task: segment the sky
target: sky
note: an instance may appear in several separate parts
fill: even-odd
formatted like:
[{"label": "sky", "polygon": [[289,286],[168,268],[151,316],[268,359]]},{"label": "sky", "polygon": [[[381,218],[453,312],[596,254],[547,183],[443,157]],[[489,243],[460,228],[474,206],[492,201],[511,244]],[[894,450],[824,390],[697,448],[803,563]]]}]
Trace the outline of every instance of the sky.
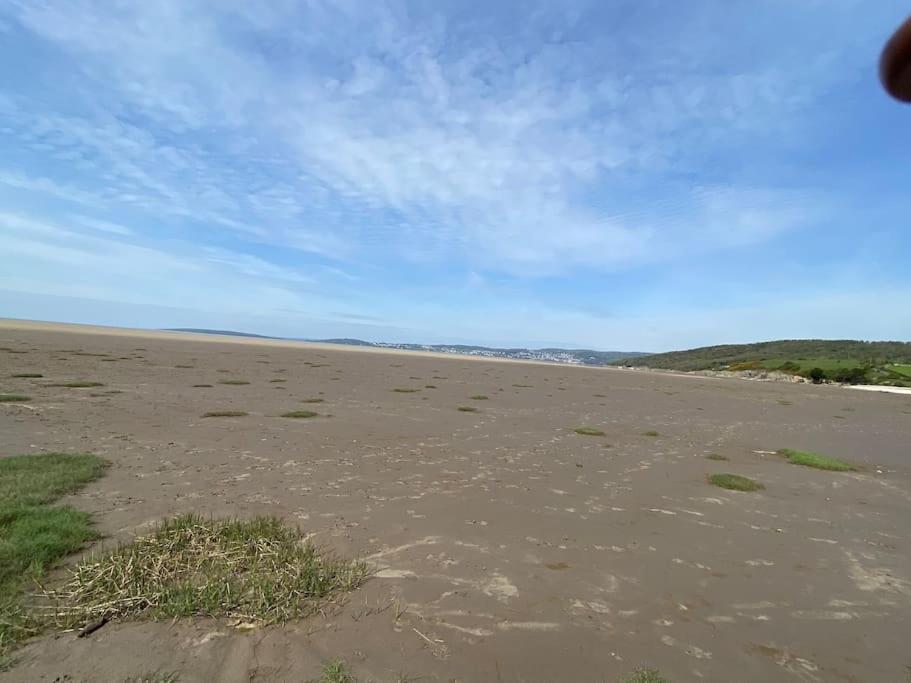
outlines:
[{"label": "sky", "polygon": [[909,11],[904,0],[610,0],[550,2],[333,0],[93,2],[85,0],[4,0],[0,5],[0,316],[143,327],[208,327],[304,338],[355,337],[376,341],[572,347],[652,351],[783,338],[911,339],[911,108],[888,99],[876,80],[880,47]]}]

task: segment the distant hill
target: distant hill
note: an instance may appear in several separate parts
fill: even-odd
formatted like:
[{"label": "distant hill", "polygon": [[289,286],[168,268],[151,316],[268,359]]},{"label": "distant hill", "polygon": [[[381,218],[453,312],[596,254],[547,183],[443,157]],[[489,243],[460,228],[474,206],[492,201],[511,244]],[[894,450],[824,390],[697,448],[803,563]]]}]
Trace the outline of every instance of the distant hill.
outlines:
[{"label": "distant hill", "polygon": [[[289,338],[293,341],[298,341],[356,346],[457,354],[496,358],[506,358],[532,360],[582,365],[607,365],[619,360],[647,355],[641,352],[601,351],[578,349],[573,350],[554,348],[543,349],[501,348],[455,344],[451,345],[435,344],[395,343],[373,342],[353,338],[312,339],[308,338]],[[268,339],[286,339],[284,338],[236,331],[201,328],[169,328],[165,331],[172,331]]]},{"label": "distant hill", "polygon": [[403,350],[427,351],[496,358],[505,358],[525,360],[534,360],[583,365],[607,365],[615,361],[646,355],[641,352],[601,351],[578,349],[547,348],[543,349],[509,348],[501,348],[459,344],[425,344],[370,342],[357,339],[323,339],[311,341],[383,348],[391,348]]},{"label": "distant hill", "polygon": [[277,338],[264,335],[227,330],[223,330],[199,328],[166,328],[166,331],[173,331],[193,333],[220,335],[269,339],[275,339]]},{"label": "distant hill", "polygon": [[686,371],[711,370],[750,370],[759,369],[778,370],[809,377],[817,367],[816,379],[855,383],[895,384],[901,386],[911,385],[908,366],[911,362],[911,342],[870,342],[851,340],[782,340],[750,344],[713,346],[637,357],[613,362],[614,364]]}]

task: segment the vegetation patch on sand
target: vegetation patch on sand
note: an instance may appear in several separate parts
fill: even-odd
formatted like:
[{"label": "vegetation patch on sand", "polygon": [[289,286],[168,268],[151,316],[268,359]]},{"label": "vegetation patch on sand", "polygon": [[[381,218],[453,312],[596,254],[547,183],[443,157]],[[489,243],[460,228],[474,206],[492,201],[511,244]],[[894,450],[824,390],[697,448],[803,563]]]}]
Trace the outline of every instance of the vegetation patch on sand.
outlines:
[{"label": "vegetation patch on sand", "polygon": [[232,379],[228,380],[220,380],[218,384],[237,386],[250,384],[250,382],[246,380],[238,379]]},{"label": "vegetation patch on sand", "polygon": [[62,588],[44,594],[54,608],[53,621],[60,628],[73,628],[102,619],[148,618],[161,619],[196,616],[233,618],[261,624],[279,623],[311,614],[333,596],[358,588],[369,572],[363,562],[337,558],[322,552],[305,540],[301,532],[275,517],[258,517],[247,520],[214,520],[188,514],[164,520],[155,531],[103,556],[87,558],[71,570],[69,579]]},{"label": "vegetation patch on sand", "polygon": [[281,415],[281,417],[290,418],[309,418],[317,416],[317,413],[312,411],[306,410],[299,410],[287,412]]},{"label": "vegetation patch on sand", "polygon": [[202,417],[206,418],[219,417],[240,417],[249,415],[246,411],[234,410],[221,410],[219,411],[211,411],[204,413]]},{"label": "vegetation patch on sand", "polygon": [[11,375],[11,377],[16,378],[42,378],[44,374],[36,373],[16,373]]},{"label": "vegetation patch on sand", "polygon": [[740,475],[724,473],[714,474],[709,476],[709,482],[714,485],[730,490],[749,492],[764,489],[764,485],[754,480]]},{"label": "vegetation patch on sand", "polygon": [[486,395],[476,394],[478,395],[472,395],[470,398],[473,400],[488,400],[489,397]]},{"label": "vegetation patch on sand", "polygon": [[398,387],[391,390],[398,393],[415,393],[420,391],[420,389],[414,388]]},{"label": "vegetation patch on sand", "polygon": [[658,431],[654,430],[650,430],[643,432],[644,437],[645,436],[652,437],[657,437],[660,435]]},{"label": "vegetation patch on sand", "polygon": [[0,403],[13,402],[27,402],[31,400],[31,397],[23,395],[15,394],[0,394]]},{"label": "vegetation patch on sand", "polygon": [[623,679],[622,683],[669,683],[668,679],[664,678],[657,670],[651,669],[638,669],[629,676]]},{"label": "vegetation patch on sand", "polygon": [[457,410],[463,412],[478,412],[478,409],[474,407],[470,406],[459,406],[458,405]]},{"label": "vegetation patch on sand", "polygon": [[302,399],[302,403],[314,404],[319,403],[323,403],[325,399],[319,398],[310,398],[306,399]]},{"label": "vegetation patch on sand", "polygon": [[605,432],[600,429],[588,426],[579,426],[574,429],[575,433],[580,435],[593,436],[604,436]]},{"label": "vegetation patch on sand", "polygon": [[105,386],[104,383],[93,381],[73,381],[69,382],[50,384],[49,386],[55,387],[76,388],[91,388]]},{"label": "vegetation patch on sand", "polygon": [[856,471],[857,467],[847,462],[815,453],[810,452],[806,452],[785,448],[787,449],[781,449],[777,452],[786,458],[790,463],[823,470],[836,471]]},{"label": "vegetation patch on sand", "polygon": [[103,459],[87,454],[48,453],[36,455],[22,455],[0,458],[0,660],[18,640],[38,632],[37,625],[22,605],[22,591],[31,582],[39,579],[46,570],[67,554],[77,550],[97,536],[90,523],[89,515],[69,507],[57,507],[49,505],[62,496],[74,492],[89,482],[101,476],[107,464]]},{"label": "vegetation patch on sand", "polygon": [[195,384],[191,386],[194,388],[211,388],[214,386],[210,384]]},{"label": "vegetation patch on sand", "polygon": [[322,668],[320,677],[308,683],[357,683],[357,679],[349,672],[346,663],[339,659],[328,661]]},{"label": "vegetation patch on sand", "polygon": [[708,459],[716,461],[727,461],[730,459],[726,456],[721,454],[713,453],[704,456]]}]

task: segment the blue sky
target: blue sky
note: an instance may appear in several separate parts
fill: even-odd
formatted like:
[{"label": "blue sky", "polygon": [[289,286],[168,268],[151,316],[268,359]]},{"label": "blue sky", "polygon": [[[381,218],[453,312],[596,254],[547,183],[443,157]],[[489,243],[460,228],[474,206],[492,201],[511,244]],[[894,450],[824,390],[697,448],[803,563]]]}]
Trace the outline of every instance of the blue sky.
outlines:
[{"label": "blue sky", "polygon": [[219,327],[298,337],[355,336],[373,340],[581,346],[605,349],[662,350],[707,344],[801,337],[911,339],[911,157],[911,108],[890,101],[875,81],[878,50],[909,9],[901,0],[771,0],[500,2],[193,1],[110,2],[5,0],[0,9],[0,316],[148,327]]}]

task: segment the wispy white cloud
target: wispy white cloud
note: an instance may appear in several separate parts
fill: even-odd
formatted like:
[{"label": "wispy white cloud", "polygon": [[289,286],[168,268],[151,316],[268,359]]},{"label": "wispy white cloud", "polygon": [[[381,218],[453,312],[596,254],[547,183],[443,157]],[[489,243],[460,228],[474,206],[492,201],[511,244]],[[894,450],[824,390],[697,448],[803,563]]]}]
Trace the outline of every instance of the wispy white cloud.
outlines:
[{"label": "wispy white cloud", "polygon": [[[854,0],[668,6],[654,3],[459,3],[288,1],[261,3],[170,0],[148,3],[9,0],[0,7],[0,20],[27,48],[16,55],[33,75],[0,92],[0,166],[0,199],[10,207],[2,244],[25,260],[75,272],[75,263],[126,276],[129,264],[143,262],[125,288],[97,273],[87,297],[105,289],[148,304],[190,288],[200,306],[221,306],[218,296],[233,288],[270,295],[290,309],[372,315],[417,331],[419,302],[467,280],[478,289],[499,278],[549,284],[562,277],[567,299],[584,299],[593,287],[649,267],[672,268],[724,252],[751,259],[762,248],[830,223],[842,212],[841,197],[829,187],[812,156],[832,141],[819,121],[820,101],[857,86],[884,25],[901,6],[897,0],[871,6]],[[6,285],[62,292],[61,278],[23,266]],[[540,292],[497,289],[528,317],[506,318],[515,326],[533,325]],[[151,272],[183,272],[172,288],[159,288]],[[577,314],[602,308],[580,300]],[[349,304],[331,306],[330,288]],[[232,306],[257,300],[244,294]]]},{"label": "wispy white cloud", "polygon": [[[15,100],[6,111],[30,143],[59,158],[70,155],[108,182],[105,186],[78,190],[110,205],[125,205],[246,233],[247,237],[337,257],[354,257],[377,249],[393,258],[453,259],[514,273],[545,274],[580,266],[614,269],[696,250],[753,243],[798,225],[817,210],[814,193],[718,182],[714,200],[701,191],[679,193],[667,210],[628,206],[621,196],[596,208],[582,196],[610,193],[613,183],[672,164],[687,166],[706,152],[793,112],[828,81],[816,78],[838,54],[828,53],[809,63],[739,61],[727,68],[712,60],[728,50],[704,39],[714,20],[696,11],[673,33],[659,21],[637,38],[615,29],[606,40],[573,40],[568,36],[583,30],[584,12],[530,12],[524,31],[542,42],[503,42],[482,23],[394,4],[278,3],[260,7],[175,1],[116,6],[85,2],[12,3],[12,14],[24,27],[83,63],[85,79],[70,114],[35,113],[28,99]],[[731,203],[720,196],[755,199],[729,221]],[[699,226],[727,223],[724,240],[711,226],[701,236]],[[654,39],[662,40],[660,56],[645,54]],[[697,228],[683,240],[675,239],[682,226]],[[782,223],[781,195],[792,208]],[[48,179],[33,179],[32,186],[49,186]]]}]

